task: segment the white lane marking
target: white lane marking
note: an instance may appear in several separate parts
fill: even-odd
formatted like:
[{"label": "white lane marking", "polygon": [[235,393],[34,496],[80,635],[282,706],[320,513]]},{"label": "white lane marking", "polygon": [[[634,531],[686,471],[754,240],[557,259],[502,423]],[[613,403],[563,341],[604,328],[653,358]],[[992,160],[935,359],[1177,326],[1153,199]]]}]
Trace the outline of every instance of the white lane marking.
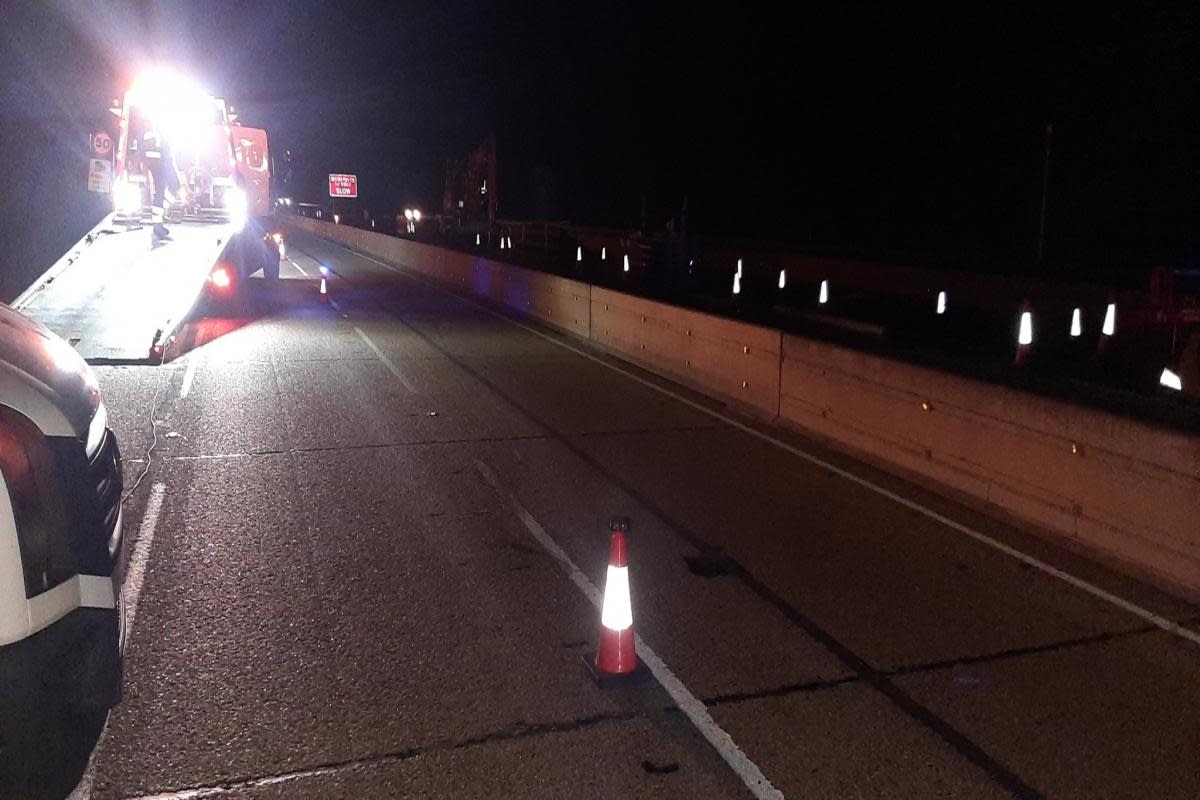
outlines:
[{"label": "white lane marking", "polygon": [[355,327],[355,330],[360,337],[375,354],[384,364],[401,382],[406,387],[410,393],[416,393],[416,388],[400,369],[394,365],[382,351],[376,345],[361,328]]},{"label": "white lane marking", "polygon": [[[133,632],[147,567],[165,491],[165,484],[155,483],[152,487],[122,589],[122,599],[125,610],[125,645],[127,650]],[[109,729],[107,719],[90,757],[80,781],[66,800],[89,800],[94,786],[97,759],[103,748]]]},{"label": "white lane marking", "polygon": [[483,311],[650,388],[683,404],[808,462],[925,516],[1065,583],[1110,604],[1171,634],[1200,645],[1200,633],[1062,570],[979,531],[796,447],[683,396],[631,372],[498,312],[473,299],[449,290],[441,285],[357,252],[331,240],[324,240],[354,255],[377,264],[410,279],[435,288]]},{"label": "white lane marking", "polygon": [[180,399],[186,399],[190,392],[193,380],[202,356],[197,352],[193,352],[188,357],[188,362],[180,392]]},{"label": "white lane marking", "polygon": [[[756,764],[750,759],[712,717],[704,703],[692,694],[640,635],[635,634],[635,645],[638,656],[684,714],[738,776],[755,797],[783,799],[784,795],[772,785]],[[603,595],[513,494],[504,489],[495,474],[485,462],[476,460],[476,466],[482,477],[503,498],[507,499],[516,515],[531,534],[553,558],[557,560],[571,580],[600,613],[603,605]]]},{"label": "white lane marking", "polygon": [[299,264],[290,257],[288,257],[287,260],[301,275],[305,277],[309,277],[307,273],[301,268]]}]

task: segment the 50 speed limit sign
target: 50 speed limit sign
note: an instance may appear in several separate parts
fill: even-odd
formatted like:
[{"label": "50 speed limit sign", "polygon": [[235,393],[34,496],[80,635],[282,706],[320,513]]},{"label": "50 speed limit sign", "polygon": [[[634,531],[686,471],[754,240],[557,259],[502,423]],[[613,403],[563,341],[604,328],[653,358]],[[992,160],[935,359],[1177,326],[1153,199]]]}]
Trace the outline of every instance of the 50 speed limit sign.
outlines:
[{"label": "50 speed limit sign", "polygon": [[111,136],[107,131],[96,131],[91,136],[91,147],[95,156],[100,157],[105,157],[111,155],[113,144]]}]

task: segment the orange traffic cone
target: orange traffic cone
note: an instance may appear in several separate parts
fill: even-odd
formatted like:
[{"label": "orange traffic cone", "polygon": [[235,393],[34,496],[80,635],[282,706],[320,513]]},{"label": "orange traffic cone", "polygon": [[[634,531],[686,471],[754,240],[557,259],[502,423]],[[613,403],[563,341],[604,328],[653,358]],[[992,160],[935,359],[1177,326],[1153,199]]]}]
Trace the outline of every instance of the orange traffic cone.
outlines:
[{"label": "orange traffic cone", "polygon": [[593,660],[585,658],[585,662],[593,676],[602,685],[610,679],[631,677],[642,673],[636,653],[628,570],[628,553],[626,537],[631,522],[626,518],[614,518],[610,523],[611,538],[610,557],[603,599],[599,648]]},{"label": "orange traffic cone", "polygon": [[326,278],[322,277],[320,283],[319,298],[321,303],[328,303],[329,301]]}]

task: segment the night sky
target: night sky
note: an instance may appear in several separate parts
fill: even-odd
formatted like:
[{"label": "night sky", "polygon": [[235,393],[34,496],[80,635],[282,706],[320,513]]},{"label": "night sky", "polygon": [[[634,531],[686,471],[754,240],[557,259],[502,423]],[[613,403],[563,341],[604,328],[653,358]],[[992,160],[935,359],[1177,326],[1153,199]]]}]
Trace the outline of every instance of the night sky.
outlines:
[{"label": "night sky", "polygon": [[658,230],[688,197],[690,228],[701,235],[755,238],[877,252],[930,254],[1027,272],[1034,262],[1046,123],[1053,123],[1045,271],[1072,265],[1103,278],[1156,263],[1191,267],[1200,256],[1200,6],[1187,4],[1039,9],[1004,3],[914,11],[889,3],[800,3],[786,14],[736,3],[720,14],[640,3],[440,3],[17,2],[2,0],[0,132],[8,158],[0,196],[0,240],[5,246],[2,294],[9,298],[101,216],[104,203],[84,191],[86,135],[145,62],[171,63],[238,107],[244,122],[267,127],[274,152],[295,151],[302,199],[321,200],[329,171],[357,172],[365,205],[380,213],[411,203],[437,210],[446,157],[463,155],[492,131],[498,138],[501,217],[566,219],[591,224],[637,225],[645,194],[650,228]]}]

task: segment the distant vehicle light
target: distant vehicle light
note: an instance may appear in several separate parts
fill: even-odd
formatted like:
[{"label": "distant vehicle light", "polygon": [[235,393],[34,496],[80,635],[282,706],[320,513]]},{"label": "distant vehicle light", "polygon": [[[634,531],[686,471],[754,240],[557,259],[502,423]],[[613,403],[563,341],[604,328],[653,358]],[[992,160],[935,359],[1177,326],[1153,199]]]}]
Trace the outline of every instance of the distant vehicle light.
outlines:
[{"label": "distant vehicle light", "polygon": [[319,266],[319,271],[322,276],[329,276],[330,272],[329,268],[323,265]]},{"label": "distant vehicle light", "polygon": [[232,276],[226,268],[222,267],[217,267],[210,275],[210,280],[213,285],[219,289],[228,289],[232,284]]},{"label": "distant vehicle light", "polygon": [[786,288],[786,270],[780,270],[778,281],[778,287],[781,291]]},{"label": "distant vehicle light", "polygon": [[1081,309],[1079,307],[1075,307],[1072,314],[1072,318],[1070,328],[1070,336],[1073,338],[1077,338],[1082,335]]},{"label": "distant vehicle light", "polygon": [[1102,330],[1103,335],[1108,336],[1114,335],[1115,331],[1115,327],[1116,303],[1109,303],[1106,309]]},{"label": "distant vehicle light", "polygon": [[404,215],[407,221],[412,221],[414,217],[414,213],[412,209],[404,209]]},{"label": "distant vehicle light", "polygon": [[335,213],[333,216],[333,220],[335,224],[340,224],[340,215]]},{"label": "distant vehicle light", "polygon": [[1179,375],[1168,368],[1164,368],[1161,374],[1159,384],[1165,387],[1177,391],[1182,391],[1182,381]]},{"label": "distant vehicle light", "polygon": [[829,295],[829,282],[827,279],[821,281],[819,292],[818,302],[823,305],[828,303]]},{"label": "distant vehicle light", "polygon": [[277,244],[283,244],[283,237],[282,233],[277,232],[272,235],[273,240]]},{"label": "distant vehicle light", "polygon": [[936,313],[939,315],[944,315],[947,309],[947,291],[940,291],[937,298]]},{"label": "distant vehicle light", "polygon": [[412,212],[412,217],[414,222],[420,222],[422,216],[419,210],[414,209]]}]

